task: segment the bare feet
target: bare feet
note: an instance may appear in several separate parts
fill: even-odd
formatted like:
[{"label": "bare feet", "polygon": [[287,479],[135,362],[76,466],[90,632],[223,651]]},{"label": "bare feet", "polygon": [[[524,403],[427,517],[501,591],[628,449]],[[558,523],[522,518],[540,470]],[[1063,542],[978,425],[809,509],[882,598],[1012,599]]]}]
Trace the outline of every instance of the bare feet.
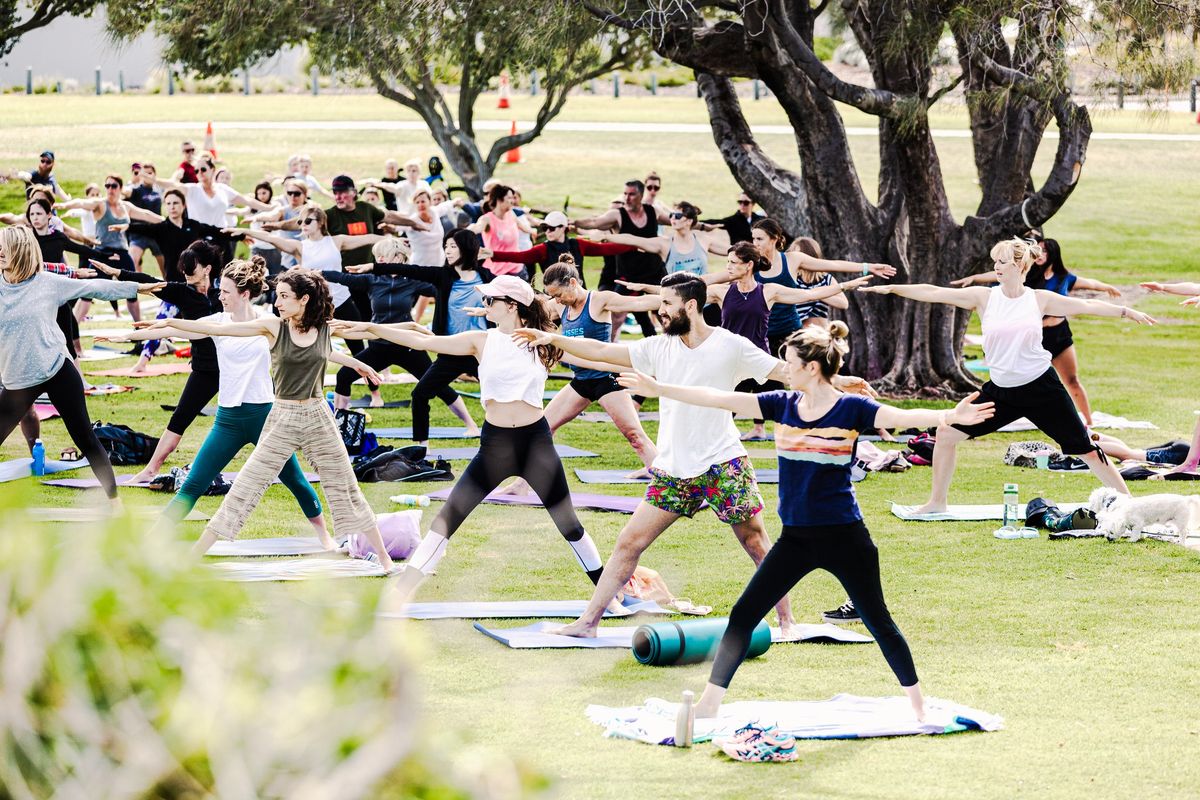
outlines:
[{"label": "bare feet", "polygon": [[383,408],[385,402],[380,391],[377,390],[370,393],[370,398],[369,407],[374,408]]},{"label": "bare feet", "polygon": [[643,467],[627,474],[625,477],[629,479],[638,480],[647,480],[652,477],[648,467]]},{"label": "bare feet", "polygon": [[471,424],[465,424],[464,427],[466,434],[466,436],[471,438],[480,436],[480,428],[472,422]]},{"label": "bare feet", "polygon": [[577,621],[568,625],[558,628],[546,630],[546,632],[551,634],[575,637],[578,638],[595,638],[597,634],[596,631],[597,626],[586,623],[581,620]]},{"label": "bare feet", "polygon": [[944,513],[949,509],[946,503],[936,503],[931,500],[921,506],[914,508],[912,513],[917,514],[923,514]]},{"label": "bare feet", "polygon": [[323,549],[328,550],[333,550],[337,549],[337,545],[330,536],[326,528],[325,522],[323,514],[309,519],[318,540]]},{"label": "bare feet", "polygon": [[1198,464],[1186,462],[1175,466],[1165,472],[1160,476],[1155,476],[1161,479],[1164,475],[1179,474],[1195,474],[1197,470]]},{"label": "bare feet", "polygon": [[514,496],[525,496],[531,493],[531,487],[521,478],[517,478],[509,484],[496,489],[495,494],[499,495]]},{"label": "bare feet", "polygon": [[147,467],[129,479],[128,483],[148,483],[158,476],[158,470],[154,470],[147,466]]},{"label": "bare feet", "polygon": [[766,438],[765,426],[761,425],[755,425],[748,431],[739,438],[743,441],[746,441]]},{"label": "bare feet", "polygon": [[783,639],[788,641],[800,639],[800,632],[796,622],[793,620],[786,623],[782,622],[780,624],[781,635]]}]

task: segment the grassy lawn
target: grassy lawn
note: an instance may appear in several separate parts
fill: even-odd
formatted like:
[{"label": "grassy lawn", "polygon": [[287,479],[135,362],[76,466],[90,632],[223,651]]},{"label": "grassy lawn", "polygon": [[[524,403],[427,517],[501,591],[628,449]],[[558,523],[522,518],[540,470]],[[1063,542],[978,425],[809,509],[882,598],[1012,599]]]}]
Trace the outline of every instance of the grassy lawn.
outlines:
[{"label": "grassy lawn", "polygon": [[[990,523],[903,523],[888,514],[889,501],[920,503],[929,489],[929,469],[870,476],[857,494],[881,554],[886,594],[911,645],[927,693],[1002,714],[1008,726],[998,734],[802,743],[800,765],[750,770],[704,748],[686,752],[603,739],[582,714],[587,703],[626,705],[704,685],[706,666],[648,669],[620,651],[512,651],[480,635],[465,621],[411,623],[428,726],[458,732],[465,746],[500,749],[550,777],[558,794],[568,797],[890,797],[1197,797],[1200,778],[1196,705],[1200,684],[1193,662],[1200,649],[1200,555],[1166,543],[996,541]],[[1079,189],[1047,230],[1062,242],[1067,263],[1080,272],[1129,288],[1143,280],[1192,278],[1200,143],[1094,141]],[[45,146],[59,152],[59,174],[72,190],[138,158],[173,165],[181,133],[114,131],[94,124],[127,120],[400,119],[400,108],[372,97],[5,98],[0,99],[0,164],[28,167]],[[554,132],[524,150],[528,162],[501,171],[541,208],[597,209],[618,191],[621,179],[656,169],[664,176],[667,198],[689,198],[711,212],[730,213],[736,189],[707,134],[629,135]],[[1157,423],[1161,431],[1130,431],[1129,443],[1142,446],[1189,435],[1195,420],[1190,378],[1200,370],[1200,317],[1169,299],[1138,298],[1137,305],[1167,323],[1151,330],[1102,319],[1074,323],[1083,378],[1097,409]],[[582,598],[590,588],[543,511],[482,507],[463,527],[423,599]],[[227,131],[217,126],[218,145],[243,190],[264,170],[280,171],[289,152],[311,152],[322,177],[341,171],[374,176],[386,157],[429,156],[431,140],[413,132]],[[729,699],[821,699],[840,692],[879,696],[899,691],[876,647],[777,646],[739,671]],[[726,613],[752,571],[732,536],[709,515],[675,526],[645,557],[675,592]],[[1046,473],[1002,466],[1006,444],[1038,435],[999,435],[962,447],[952,500],[965,503],[999,502],[1004,482],[1019,481],[1023,501],[1038,495],[1065,501],[1083,500],[1096,483],[1087,475]],[[138,392],[90,400],[91,416],[158,435],[169,416],[158,405],[176,402],[183,377],[135,380]],[[704,121],[700,102],[681,99],[582,99],[569,102],[564,118]],[[600,458],[567,461],[567,467],[634,467],[637,459],[611,426],[573,422],[558,433],[560,441],[597,452]],[[959,215],[970,213],[977,196],[967,139],[938,139],[951,200]],[[245,536],[303,534],[308,528],[287,491],[275,486],[251,518]],[[799,616],[809,622],[844,599],[833,578],[817,573],[791,595]],[[1182,120],[1129,115],[1100,117],[1098,129],[1196,131]],[[3,486],[37,506],[78,504],[82,494],[21,481]],[[609,552],[626,516],[585,512],[580,515],[603,553]],[[377,589],[378,583],[340,581],[321,588],[324,602],[351,601]],[[869,187],[878,165],[873,138],[855,137],[852,144]],[[201,417],[167,466],[188,463],[212,421]],[[374,509],[389,510],[389,494],[442,487],[364,484]],[[406,409],[372,411],[375,426],[409,425]],[[794,165],[787,136],[762,138],[774,158]],[[60,421],[43,426],[48,452],[69,445]],[[130,488],[123,495],[128,503],[163,505],[160,495]],[[751,107],[757,123],[783,121],[765,101]],[[6,459],[24,455],[20,438],[12,435],[1,451]],[[18,208],[11,187],[0,187],[0,209]],[[452,425],[451,414],[435,403],[434,424]],[[408,397],[408,386],[386,386],[388,399]],[[255,591],[299,593],[300,587],[263,585]],[[212,515],[220,499],[203,498],[198,509]],[[530,117],[528,98],[520,98],[515,116]],[[634,487],[599,487],[600,491],[635,494]],[[962,126],[962,117],[947,113],[944,125]],[[187,523],[183,536],[198,535],[200,523]],[[775,487],[763,487],[770,508],[776,501]],[[1157,487],[1134,484],[1139,495]]]}]

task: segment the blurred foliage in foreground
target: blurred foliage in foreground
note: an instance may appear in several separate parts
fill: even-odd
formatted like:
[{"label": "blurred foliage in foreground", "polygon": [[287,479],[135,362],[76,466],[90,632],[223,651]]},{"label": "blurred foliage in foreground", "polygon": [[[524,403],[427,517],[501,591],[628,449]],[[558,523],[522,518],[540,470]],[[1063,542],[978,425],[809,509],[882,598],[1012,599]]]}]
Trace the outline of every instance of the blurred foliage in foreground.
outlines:
[{"label": "blurred foliage in foreground", "polygon": [[373,603],[339,602],[328,584],[311,587],[249,586],[215,581],[175,542],[151,541],[131,519],[50,528],[23,520],[19,508],[0,496],[0,590],[5,600],[0,622],[0,798],[170,798],[217,797],[340,798],[520,796],[537,783],[500,755],[463,750],[448,731],[420,732],[404,624],[375,620]]}]

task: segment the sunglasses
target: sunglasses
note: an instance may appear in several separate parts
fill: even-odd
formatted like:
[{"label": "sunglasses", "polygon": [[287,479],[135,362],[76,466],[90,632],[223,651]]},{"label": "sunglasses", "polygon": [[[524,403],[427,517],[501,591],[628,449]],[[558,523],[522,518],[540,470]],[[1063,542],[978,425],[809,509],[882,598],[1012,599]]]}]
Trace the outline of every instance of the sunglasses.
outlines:
[{"label": "sunglasses", "polygon": [[41,158],[40,157],[39,162],[45,164],[52,164],[53,160],[45,158]]},{"label": "sunglasses", "polygon": [[483,302],[486,306],[490,306],[497,302],[504,302],[515,305],[515,301],[506,297],[493,297],[495,296],[483,295]]},{"label": "sunglasses", "polygon": [[104,184],[104,189],[116,189],[120,188],[120,185],[115,183],[108,183]]},{"label": "sunglasses", "polygon": [[753,202],[749,200],[739,200],[738,203],[739,206],[748,206],[753,204]]},{"label": "sunglasses", "polygon": [[557,225],[551,226],[547,225],[545,230],[557,230],[562,229],[566,226],[562,225]]},{"label": "sunglasses", "polygon": [[291,197],[301,197],[304,193],[300,191],[287,191],[286,194]]},{"label": "sunglasses", "polygon": [[646,188],[647,191],[659,191],[662,187],[658,185],[647,185]]},{"label": "sunglasses", "polygon": [[206,173],[210,171],[209,168],[205,167],[201,167],[197,169],[198,174],[199,173]]},{"label": "sunglasses", "polygon": [[188,148],[184,148],[183,151],[186,154],[191,154],[195,153],[195,149],[194,147],[190,147]]},{"label": "sunglasses", "polygon": [[319,220],[315,218],[308,218],[303,220],[302,225],[319,224]]},{"label": "sunglasses", "polygon": [[673,211],[668,214],[669,219],[675,220],[673,219],[682,219],[684,216],[683,212]]}]

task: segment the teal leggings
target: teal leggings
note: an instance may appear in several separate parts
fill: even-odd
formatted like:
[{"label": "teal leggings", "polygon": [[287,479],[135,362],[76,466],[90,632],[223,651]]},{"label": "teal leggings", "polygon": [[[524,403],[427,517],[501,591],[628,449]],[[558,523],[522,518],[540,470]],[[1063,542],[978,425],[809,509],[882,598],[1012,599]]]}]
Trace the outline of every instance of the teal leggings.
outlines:
[{"label": "teal leggings", "polygon": [[[164,511],[165,515],[177,521],[187,516],[214,480],[246,444],[257,444],[265,421],[272,407],[270,402],[231,407],[219,407],[214,424],[196,456],[183,485]],[[280,472],[280,480],[295,496],[305,516],[310,519],[319,516],[323,510],[316,492],[305,476],[294,453]]]}]

